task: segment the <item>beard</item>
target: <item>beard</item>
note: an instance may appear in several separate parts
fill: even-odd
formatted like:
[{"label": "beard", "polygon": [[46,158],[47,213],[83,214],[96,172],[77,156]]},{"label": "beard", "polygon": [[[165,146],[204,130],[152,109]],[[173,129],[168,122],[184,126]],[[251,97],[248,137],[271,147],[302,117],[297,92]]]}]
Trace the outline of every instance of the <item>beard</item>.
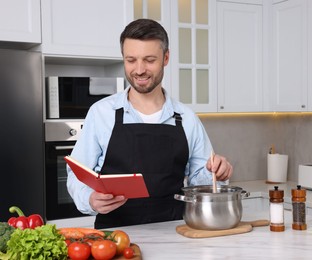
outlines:
[{"label": "beard", "polygon": [[162,67],[162,68],[159,72],[155,77],[151,77],[152,80],[149,85],[144,85],[136,84],[133,78],[148,78],[150,77],[149,75],[145,73],[140,75],[136,74],[131,75],[126,73],[126,77],[131,86],[139,93],[143,94],[150,93],[161,83],[164,75],[164,67]]}]

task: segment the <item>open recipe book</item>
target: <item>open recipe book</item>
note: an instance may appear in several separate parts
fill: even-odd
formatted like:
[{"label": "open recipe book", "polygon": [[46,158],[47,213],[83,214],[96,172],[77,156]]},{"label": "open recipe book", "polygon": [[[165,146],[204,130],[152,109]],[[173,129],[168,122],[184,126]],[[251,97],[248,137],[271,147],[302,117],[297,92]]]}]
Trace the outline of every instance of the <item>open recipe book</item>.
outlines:
[{"label": "open recipe book", "polygon": [[119,195],[123,195],[127,198],[138,198],[149,197],[149,194],[145,184],[143,176],[139,173],[129,174],[106,174],[102,175],[94,171],[83,165],[74,159],[70,156],[65,156],[64,158],[67,163],[76,176],[79,180],[95,190],[95,191],[100,192],[107,194],[112,194],[115,196]]}]

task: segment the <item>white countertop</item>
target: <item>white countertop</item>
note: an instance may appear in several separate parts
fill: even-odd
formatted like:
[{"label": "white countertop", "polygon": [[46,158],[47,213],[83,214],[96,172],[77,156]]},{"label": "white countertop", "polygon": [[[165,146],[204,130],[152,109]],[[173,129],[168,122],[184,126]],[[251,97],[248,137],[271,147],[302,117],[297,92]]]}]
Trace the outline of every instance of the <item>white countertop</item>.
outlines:
[{"label": "white countertop", "polygon": [[[143,258],[148,260],[197,259],[241,259],[311,259],[312,237],[312,216],[307,216],[306,221],[308,229],[304,231],[292,230],[292,212],[285,209],[284,214],[285,232],[271,232],[269,226],[263,227],[254,227],[252,231],[247,233],[234,235],[210,238],[201,238],[197,239],[187,238],[177,233],[175,229],[177,225],[184,224],[184,221],[176,221],[125,227],[120,228],[128,233],[133,243],[138,244],[141,249]],[[285,202],[291,203],[291,189],[296,188],[297,184],[294,182],[289,182],[284,184],[266,184],[265,181],[251,181],[249,182],[234,182],[229,185],[241,187],[250,193],[250,198],[256,198],[265,199],[264,205],[268,204],[269,194],[269,190],[274,189],[275,185],[284,190],[285,198]],[[268,209],[259,208],[251,210],[243,210],[243,216],[242,220],[248,221],[260,219],[269,219],[269,213]],[[312,206],[312,192],[307,190],[307,206]]]},{"label": "white countertop", "polygon": [[[266,259],[312,259],[310,254],[312,247],[312,215],[306,215],[307,230],[303,231],[292,230],[292,213],[289,209],[284,211],[285,232],[271,232],[269,226],[263,227],[254,227],[252,231],[247,233],[234,235],[210,238],[201,238],[197,239],[187,238],[177,233],[175,229],[177,225],[185,224],[183,220],[125,227],[119,227],[130,235],[131,241],[139,246],[144,260],[195,259]],[[291,203],[291,189],[296,188],[297,184],[294,182],[288,182],[284,184],[267,184],[261,181],[237,182],[233,182],[229,185],[241,187],[250,193],[250,198],[255,198],[262,201],[264,206],[260,207],[243,207],[243,215],[242,220],[249,221],[260,219],[269,219],[268,203],[269,195],[269,190],[273,189],[277,185],[279,189],[283,189],[285,194],[284,198],[286,203]],[[68,220],[62,220],[58,223],[56,223],[58,227],[63,226],[77,226],[72,218]],[[93,221],[93,217],[86,217],[84,218],[79,218],[79,226],[92,226],[89,221]],[[312,191],[307,191],[307,199],[306,206],[312,208]],[[251,205],[256,204],[250,199]]]},{"label": "white countertop", "polygon": [[[234,235],[210,238],[199,238],[197,239],[187,238],[177,233],[175,229],[177,225],[184,224],[184,221],[176,221],[124,227],[120,228],[128,233],[133,243],[139,244],[142,254],[144,260],[189,259],[206,259],[265,259],[311,259],[312,237],[312,216],[307,221],[308,229],[304,231],[291,230],[292,220],[291,211],[285,211],[285,226],[286,230],[283,232],[271,232],[269,226],[261,227],[254,227],[252,231],[247,233]],[[267,219],[268,212],[254,212],[243,217],[243,220]]]}]

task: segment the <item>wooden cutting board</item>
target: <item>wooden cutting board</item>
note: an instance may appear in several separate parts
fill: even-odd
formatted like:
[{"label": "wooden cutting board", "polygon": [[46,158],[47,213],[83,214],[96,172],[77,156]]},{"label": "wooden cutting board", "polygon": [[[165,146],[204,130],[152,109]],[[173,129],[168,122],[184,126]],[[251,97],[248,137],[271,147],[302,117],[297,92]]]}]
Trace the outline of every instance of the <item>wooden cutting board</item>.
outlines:
[{"label": "wooden cutting board", "polygon": [[268,226],[270,221],[266,220],[256,220],[254,221],[244,221],[240,222],[238,226],[234,228],[225,230],[199,230],[191,228],[185,224],[177,226],[176,229],[177,233],[189,238],[203,238],[214,237],[231,235],[245,233],[249,232],[254,228],[252,227]]}]

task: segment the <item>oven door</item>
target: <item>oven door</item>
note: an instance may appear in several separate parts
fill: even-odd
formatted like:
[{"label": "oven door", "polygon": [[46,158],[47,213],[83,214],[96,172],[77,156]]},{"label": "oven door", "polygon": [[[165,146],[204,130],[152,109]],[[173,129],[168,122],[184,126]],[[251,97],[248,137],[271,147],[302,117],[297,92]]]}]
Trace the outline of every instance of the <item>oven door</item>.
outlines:
[{"label": "oven door", "polygon": [[67,183],[67,178],[66,163],[64,159],[64,156],[70,155],[76,141],[63,141],[61,142],[46,142],[45,155],[46,162],[45,165],[45,175],[46,197],[46,216],[47,220],[51,220],[69,218],[85,216],[77,210],[75,205],[67,190],[66,181]]}]

